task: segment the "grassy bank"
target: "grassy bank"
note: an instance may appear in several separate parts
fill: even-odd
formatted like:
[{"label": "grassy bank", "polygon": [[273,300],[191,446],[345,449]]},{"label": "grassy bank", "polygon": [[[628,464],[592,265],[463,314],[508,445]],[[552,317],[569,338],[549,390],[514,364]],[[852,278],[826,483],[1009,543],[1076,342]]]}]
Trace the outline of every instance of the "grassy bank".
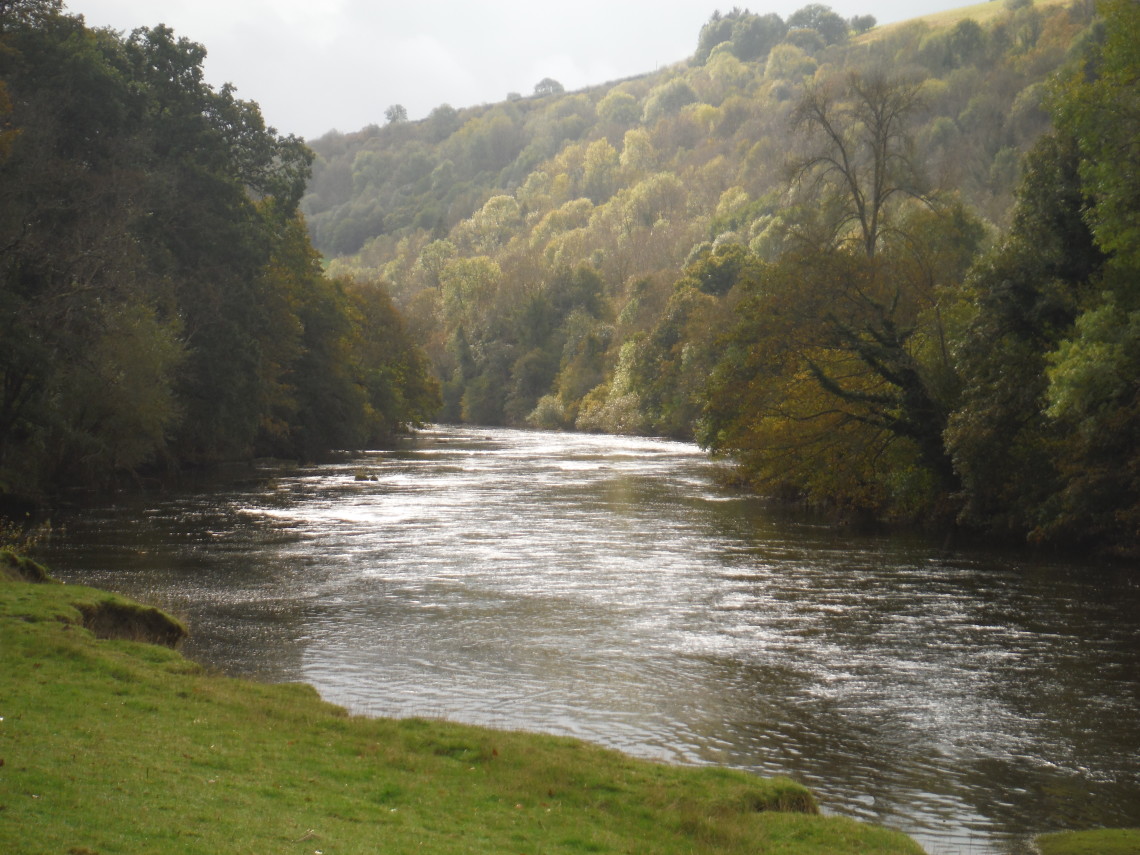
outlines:
[{"label": "grassy bank", "polygon": [[921,849],[905,835],[847,820],[818,816],[811,794],[790,780],[766,780],[729,770],[682,768],[644,762],[573,740],[482,729],[434,721],[354,719],[303,685],[265,685],[211,676],[170,648],[117,637],[174,641],[182,628],[159,613],[94,589],[13,580],[26,574],[0,559],[0,853],[325,853],[544,853],[623,852],[918,853]]},{"label": "grassy bank", "polygon": [[1140,851],[1140,829],[1100,829],[1080,832],[1067,832],[1043,835],[1037,838],[1036,845],[1041,855],[1137,855]]}]

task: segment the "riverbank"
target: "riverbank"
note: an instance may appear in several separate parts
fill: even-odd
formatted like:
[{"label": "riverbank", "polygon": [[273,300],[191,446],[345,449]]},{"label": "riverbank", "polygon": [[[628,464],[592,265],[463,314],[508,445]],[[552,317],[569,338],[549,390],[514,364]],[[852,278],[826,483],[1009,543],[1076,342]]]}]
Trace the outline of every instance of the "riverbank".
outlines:
[{"label": "riverbank", "polygon": [[1037,838],[1036,844],[1039,855],[1137,855],[1140,851],[1140,828],[1135,829],[1101,829],[1078,832],[1066,832],[1043,835]]},{"label": "riverbank", "polygon": [[919,846],[903,834],[846,819],[820,816],[810,792],[788,779],[763,779],[726,769],[678,767],[645,762],[574,740],[425,721],[352,718],[304,685],[264,685],[211,675],[167,646],[138,641],[141,637],[173,644],[181,625],[125,599],[94,589],[14,580],[32,575],[4,562],[0,577],[0,644],[6,664],[0,671],[0,851],[93,853],[182,852],[393,853],[766,852],[808,855],[819,853],[921,853]]}]

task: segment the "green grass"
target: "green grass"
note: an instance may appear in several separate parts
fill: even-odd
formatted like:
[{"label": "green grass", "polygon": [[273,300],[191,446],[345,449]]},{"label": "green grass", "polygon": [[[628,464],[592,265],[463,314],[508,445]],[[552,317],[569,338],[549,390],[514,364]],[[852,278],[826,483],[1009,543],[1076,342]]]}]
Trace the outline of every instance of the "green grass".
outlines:
[{"label": "green grass", "polygon": [[1066,832],[1043,835],[1037,838],[1035,842],[1041,855],[1137,855],[1140,851],[1140,829],[1103,829],[1078,832]]},{"label": "green grass", "polygon": [[[861,42],[871,42],[889,34],[894,30],[918,23],[926,24],[932,29],[939,29],[952,26],[965,19],[971,18],[985,27],[994,19],[1009,14],[1006,4],[1000,0],[987,0],[989,1],[954,8],[928,14],[874,28],[856,39]],[[1036,0],[1036,6],[1041,10],[1060,5],[1069,5],[1073,0]]]},{"label": "green grass", "polygon": [[0,578],[0,853],[110,854],[115,853],[520,853],[921,853],[919,846],[902,834],[840,818],[821,817],[809,792],[791,780],[759,778],[726,769],[677,767],[641,761],[575,740],[469,727],[436,721],[356,718],[325,702],[307,685],[262,685],[210,675],[168,647],[94,637],[87,611],[132,604],[101,591],[71,586],[11,581]]}]

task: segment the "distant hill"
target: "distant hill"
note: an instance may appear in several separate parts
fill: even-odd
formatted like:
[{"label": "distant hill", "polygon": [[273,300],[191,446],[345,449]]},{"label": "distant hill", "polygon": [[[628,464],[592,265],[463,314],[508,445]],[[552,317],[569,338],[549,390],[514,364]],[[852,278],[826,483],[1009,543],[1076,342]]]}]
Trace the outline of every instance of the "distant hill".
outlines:
[{"label": "distant hill", "polygon": [[[391,239],[444,236],[496,194],[516,194],[535,173],[560,168],[559,154],[574,158],[574,147],[606,138],[620,155],[626,132],[640,129],[651,135],[656,160],[689,184],[687,173],[701,166],[701,152],[741,167],[740,140],[759,142],[786,134],[779,117],[804,81],[879,63],[914,79],[928,81],[931,95],[927,123],[916,136],[929,144],[928,158],[937,175],[956,186],[994,222],[1003,221],[1017,170],[1008,168],[1011,154],[1023,150],[1048,123],[1040,109],[1040,84],[1060,65],[1093,12],[1091,2],[1040,4],[994,0],[882,27],[829,40],[812,27],[791,27],[774,15],[732,14],[714,17],[699,34],[697,53],[687,62],[644,75],[570,93],[518,96],[502,103],[459,109],[443,104],[420,122],[399,121],[346,134],[333,132],[309,143],[319,155],[303,206],[317,247],[330,259],[344,259],[348,268],[377,271],[394,259]],[[613,191],[628,184],[631,176],[615,173]],[[678,163],[677,151],[698,150]],[[691,146],[693,135],[707,136],[700,146]]]},{"label": "distant hill", "polygon": [[[321,137],[303,211],[330,273],[386,283],[442,385],[441,420],[690,437],[736,463],[740,479],[755,489],[850,517],[960,522],[1021,537],[1135,551],[1140,488],[1135,442],[1134,390],[1140,347],[1130,283],[1133,162],[1136,65],[1130,41],[1140,7],[1124,0],[1061,3],[1003,0],[879,28],[867,15],[844,21],[826,6],[809,5],[787,19],[735,10],[705,23],[689,60],[649,74],[568,94],[548,79],[534,95],[461,110],[444,105],[414,124],[393,108],[388,125]],[[1104,49],[1118,71],[1098,80]]]},{"label": "distant hill", "polygon": [[1090,2],[1035,5],[1029,0],[974,5],[858,34],[826,6],[808,6],[788,18],[742,12],[714,16],[694,38],[697,50],[689,61],[637,77],[579,91],[535,95],[464,109],[441,105],[420,122],[395,121],[349,133],[331,133],[309,143],[318,156],[302,207],[314,241],[332,272],[385,281],[433,356],[436,372],[453,387],[447,417],[522,423],[555,384],[562,356],[550,354],[542,371],[521,379],[515,352],[498,382],[509,389],[496,405],[463,408],[462,398],[487,370],[480,355],[457,380],[454,340],[461,324],[441,303],[441,279],[447,267],[479,301],[480,322],[467,317],[460,330],[477,355],[519,335],[503,329],[526,295],[584,266],[599,279],[599,318],[617,326],[607,333],[598,382],[613,374],[622,342],[651,325],[693,250],[707,243],[739,242],[762,256],[773,253],[788,181],[787,161],[799,144],[789,118],[806,85],[877,67],[921,85],[924,105],[909,129],[930,182],[953,191],[995,228],[1006,225],[1023,154],[1050,123],[1042,104],[1046,80],[1071,57],[1094,13]]}]

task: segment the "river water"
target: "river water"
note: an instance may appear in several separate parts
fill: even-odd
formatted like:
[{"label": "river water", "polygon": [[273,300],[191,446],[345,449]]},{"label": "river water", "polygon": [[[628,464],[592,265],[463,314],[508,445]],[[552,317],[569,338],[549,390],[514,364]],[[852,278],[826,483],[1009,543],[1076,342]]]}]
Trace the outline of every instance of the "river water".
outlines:
[{"label": "river water", "polygon": [[161,605],[189,621],[187,655],[228,673],[272,681],[304,681],[356,713],[381,716],[422,716],[580,737],[644,757],[684,763],[713,763],[796,778],[814,789],[826,810],[896,827],[914,835],[929,853],[1023,853],[1033,832],[1140,824],[1140,572],[985,551],[953,550],[920,539],[862,535],[778,513],[715,482],[715,465],[692,445],[650,439],[435,427],[404,448],[333,465],[259,473],[262,477],[183,492],[131,497],[61,517],[42,557],[62,579],[118,590]]}]

